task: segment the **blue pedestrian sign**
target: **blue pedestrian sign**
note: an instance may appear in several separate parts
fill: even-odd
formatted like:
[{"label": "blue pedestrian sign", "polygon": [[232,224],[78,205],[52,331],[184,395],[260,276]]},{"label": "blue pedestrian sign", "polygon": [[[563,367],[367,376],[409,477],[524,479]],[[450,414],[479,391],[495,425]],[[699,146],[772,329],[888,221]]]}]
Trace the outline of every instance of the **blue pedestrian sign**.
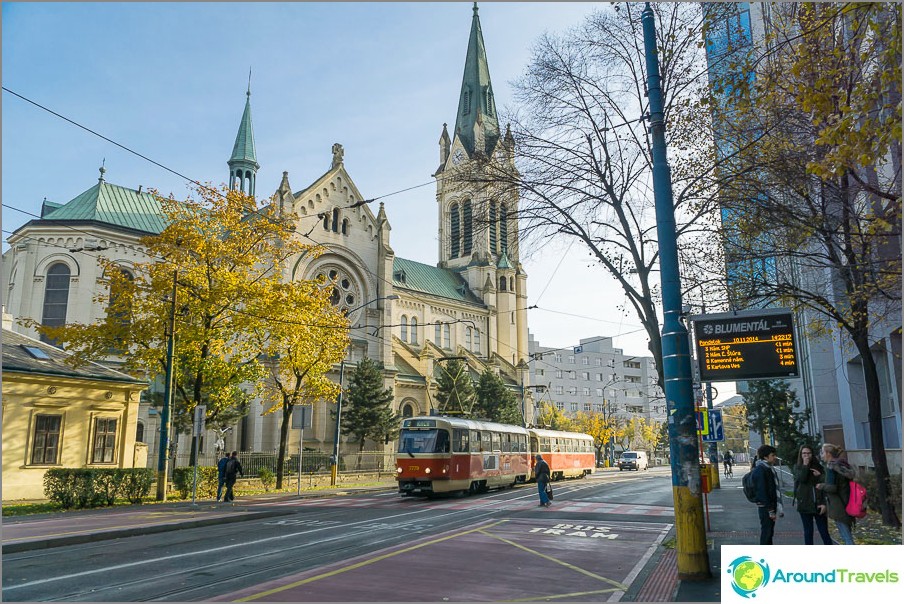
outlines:
[{"label": "blue pedestrian sign", "polygon": [[708,409],[707,413],[709,420],[709,429],[708,433],[703,435],[702,438],[703,442],[717,442],[725,440],[722,416],[722,409]]}]

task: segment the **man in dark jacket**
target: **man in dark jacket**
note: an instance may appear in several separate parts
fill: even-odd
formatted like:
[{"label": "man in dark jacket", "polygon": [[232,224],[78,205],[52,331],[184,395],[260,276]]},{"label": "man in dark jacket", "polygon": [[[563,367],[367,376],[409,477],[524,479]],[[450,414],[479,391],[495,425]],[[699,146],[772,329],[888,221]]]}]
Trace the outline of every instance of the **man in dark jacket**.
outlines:
[{"label": "man in dark jacket", "polygon": [[221,498],[223,489],[226,482],[226,466],[230,458],[229,452],[224,449],[223,456],[217,463],[218,479],[218,486],[216,498],[217,502],[219,502]]},{"label": "man in dark jacket", "polygon": [[549,507],[551,504],[546,492],[546,486],[550,480],[550,468],[546,461],[543,458],[541,454],[537,454],[534,472],[537,484],[540,501],[539,507]]},{"label": "man in dark jacket", "polygon": [[225,467],[226,491],[224,498],[225,503],[234,501],[234,497],[233,488],[237,480],[238,475],[243,475],[243,470],[241,464],[237,458],[237,451],[233,451]]},{"label": "man in dark jacket", "polygon": [[761,528],[759,545],[772,545],[779,504],[775,474],[772,467],[776,461],[776,449],[769,445],[761,445],[757,451],[757,460],[752,473],[752,479],[756,489],[756,502]]}]

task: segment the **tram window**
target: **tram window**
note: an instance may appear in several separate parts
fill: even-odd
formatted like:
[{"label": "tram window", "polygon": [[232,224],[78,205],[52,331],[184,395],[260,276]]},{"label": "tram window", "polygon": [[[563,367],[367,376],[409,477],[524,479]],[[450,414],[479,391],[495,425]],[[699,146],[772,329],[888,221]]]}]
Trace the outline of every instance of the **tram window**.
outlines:
[{"label": "tram window", "polygon": [[511,441],[512,435],[509,434],[502,435],[501,452],[508,453],[512,451],[512,445]]},{"label": "tram window", "polygon": [[471,452],[479,452],[481,443],[480,437],[480,433],[477,431],[470,431],[470,440],[469,444]]},{"label": "tram window", "polygon": [[491,432],[487,431],[483,431],[481,434],[481,439],[482,451],[488,451],[486,452],[492,451],[492,439]]},{"label": "tram window", "polygon": [[500,439],[500,434],[493,432],[490,433],[491,439],[491,445],[490,451],[499,451],[501,446]]},{"label": "tram window", "polygon": [[447,431],[437,430],[403,430],[400,435],[398,452],[411,454],[416,453],[437,453],[449,451],[449,435]]},{"label": "tram window", "polygon": [[462,429],[453,429],[453,450],[456,452],[463,452],[465,453],[469,452],[469,431]]}]

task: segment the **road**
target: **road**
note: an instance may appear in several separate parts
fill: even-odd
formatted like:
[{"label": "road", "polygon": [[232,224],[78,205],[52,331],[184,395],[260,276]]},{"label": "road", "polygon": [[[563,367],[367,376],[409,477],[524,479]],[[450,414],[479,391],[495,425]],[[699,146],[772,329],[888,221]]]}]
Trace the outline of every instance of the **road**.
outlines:
[{"label": "road", "polygon": [[585,479],[557,482],[553,507],[539,508],[534,484],[480,495],[429,499],[402,497],[394,492],[377,492],[343,497],[269,502],[260,505],[282,509],[282,516],[3,555],[3,601],[192,601],[196,600],[295,601],[486,601],[529,599],[541,594],[561,599],[593,601],[620,600],[674,524],[669,467],[642,472],[606,472]]}]

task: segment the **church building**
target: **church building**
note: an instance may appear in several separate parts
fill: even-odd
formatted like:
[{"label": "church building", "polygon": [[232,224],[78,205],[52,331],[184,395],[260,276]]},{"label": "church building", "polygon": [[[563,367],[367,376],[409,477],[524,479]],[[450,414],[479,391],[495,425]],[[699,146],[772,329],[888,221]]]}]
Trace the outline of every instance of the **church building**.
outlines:
[{"label": "church building", "polygon": [[[331,166],[324,174],[300,190],[293,189],[285,170],[272,198],[282,212],[298,215],[297,235],[327,251],[315,259],[300,257],[293,261],[287,279],[310,279],[323,275],[334,283],[333,302],[348,311],[352,327],[344,372],[366,356],[384,365],[384,384],[394,392],[394,409],[401,416],[425,415],[437,411],[437,380],[444,368],[442,357],[464,358],[474,380],[487,366],[500,375],[521,401],[526,423],[532,423],[534,412],[529,386],[526,274],[520,262],[516,191],[498,195],[483,187],[462,185],[454,176],[477,159],[510,165],[514,160],[514,139],[500,130],[478,12],[475,2],[454,129],[442,125],[436,181],[438,256],[435,266],[397,257],[391,246],[391,222],[384,205],[372,209],[344,166],[342,145],[333,144]],[[139,239],[161,232],[165,226],[157,200],[146,192],[108,183],[103,167],[97,183],[67,203],[44,202],[40,217],[22,226],[8,237],[10,247],[3,257],[6,309],[16,319],[30,318],[47,325],[93,322],[105,316],[105,305],[94,298],[106,285],[96,257],[113,258],[127,273],[134,263],[148,261]],[[256,178],[260,166],[254,145],[250,88],[228,166],[228,186],[255,195],[262,189]],[[263,415],[263,404],[257,402],[225,439],[225,446],[243,451],[274,451],[278,447],[280,414]],[[314,406],[312,426],[304,432],[304,447],[329,451],[336,435],[330,412],[336,401],[321,401]],[[152,405],[143,401],[138,416],[138,437],[156,452],[159,417]],[[212,453],[215,434],[208,434],[205,453]],[[297,430],[289,438],[291,454],[297,449]],[[13,328],[35,338],[37,334],[18,324]],[[179,457],[188,450],[183,434]],[[335,368],[334,380],[340,381],[339,366]]]}]

